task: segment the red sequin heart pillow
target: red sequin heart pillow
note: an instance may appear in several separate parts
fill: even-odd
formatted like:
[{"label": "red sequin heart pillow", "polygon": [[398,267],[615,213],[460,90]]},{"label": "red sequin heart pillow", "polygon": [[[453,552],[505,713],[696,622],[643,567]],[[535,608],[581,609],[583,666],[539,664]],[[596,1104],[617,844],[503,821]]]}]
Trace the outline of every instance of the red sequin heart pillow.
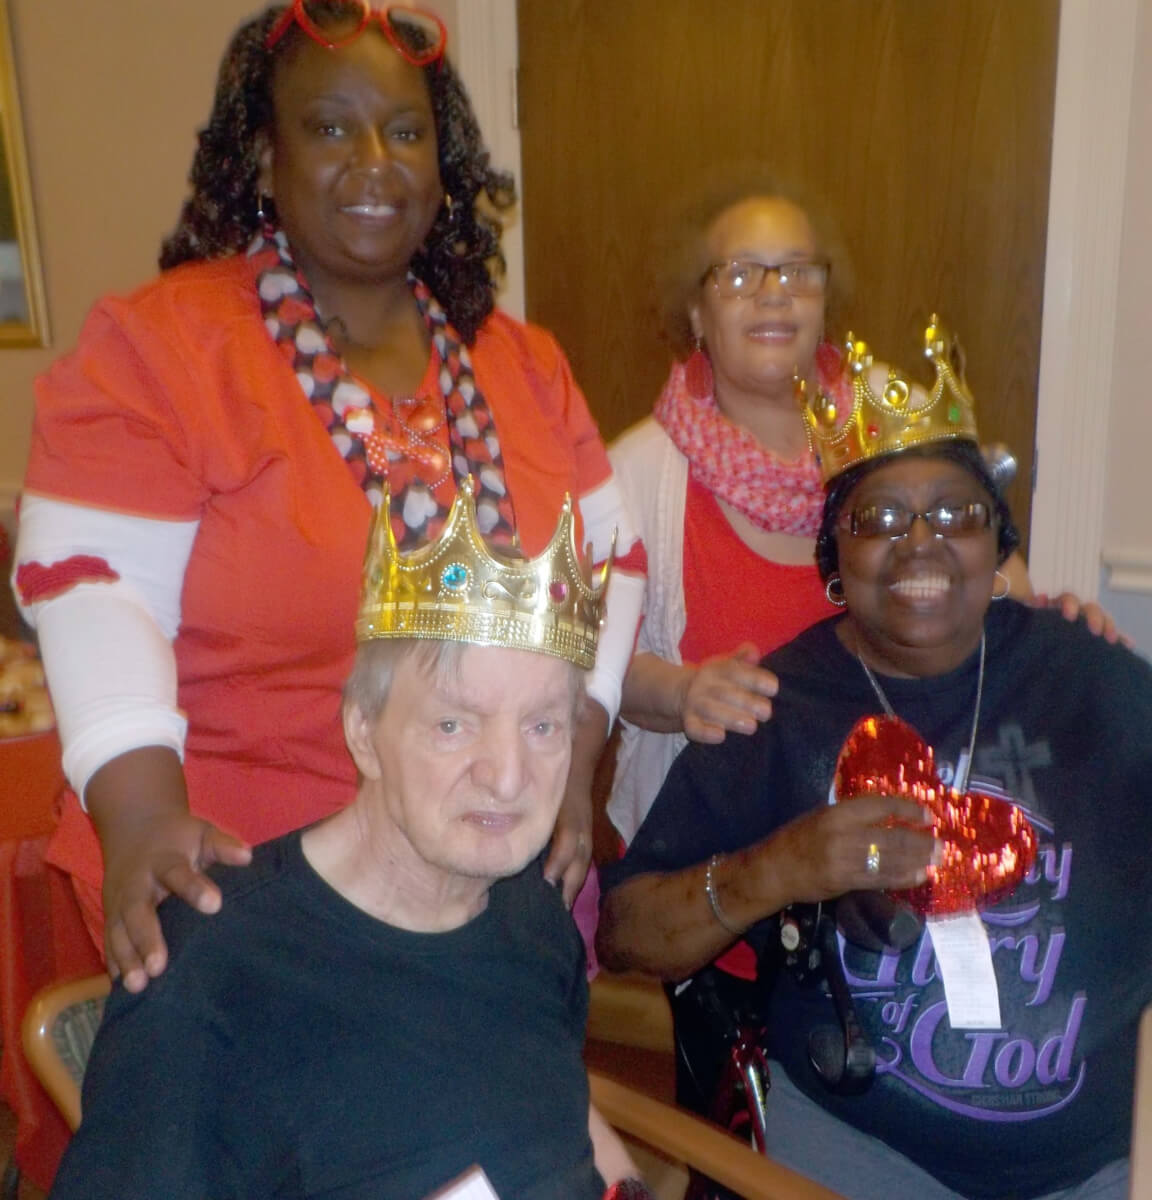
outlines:
[{"label": "red sequin heart pillow", "polygon": [[929,880],[913,889],[890,893],[924,915],[948,915],[988,906],[1012,892],[1031,868],[1036,856],[1037,838],[1033,827],[1018,807],[1002,799],[973,791],[961,793],[942,784],[935,773],[933,750],[912,727],[895,717],[875,716],[861,719],[847,738],[838,759],[835,777],[835,793],[840,800],[871,793],[911,798],[934,814],[933,833],[944,844],[940,864],[928,867]]}]

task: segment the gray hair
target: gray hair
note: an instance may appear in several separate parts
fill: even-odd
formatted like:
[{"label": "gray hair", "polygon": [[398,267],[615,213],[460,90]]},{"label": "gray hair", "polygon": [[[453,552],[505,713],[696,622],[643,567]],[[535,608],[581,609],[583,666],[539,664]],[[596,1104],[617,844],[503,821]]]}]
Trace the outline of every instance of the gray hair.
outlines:
[{"label": "gray hair", "polygon": [[[358,647],[353,667],[343,689],[343,699],[345,707],[356,707],[369,722],[378,719],[384,711],[398,667],[405,659],[414,658],[430,679],[443,679],[458,674],[463,653],[470,647],[470,643],[435,639],[383,638],[363,642]],[[587,672],[570,663],[574,714],[578,716],[583,707]]]}]

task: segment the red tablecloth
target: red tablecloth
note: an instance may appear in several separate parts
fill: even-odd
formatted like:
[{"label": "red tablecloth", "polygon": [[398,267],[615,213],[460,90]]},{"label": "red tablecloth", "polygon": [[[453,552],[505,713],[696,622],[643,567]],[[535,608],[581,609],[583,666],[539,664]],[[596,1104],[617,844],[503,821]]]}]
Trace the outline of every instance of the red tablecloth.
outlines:
[{"label": "red tablecloth", "polygon": [[47,1192],[69,1137],[68,1127],[27,1066],[20,1045],[20,1026],[30,998],[43,986],[59,980],[98,973],[103,966],[84,924],[68,878],[43,860],[54,821],[55,802],[63,787],[59,744],[54,733],[33,738],[0,740],[0,1026],[4,1048],[0,1061],[0,1095],[17,1115],[16,1162],[33,1184]]}]

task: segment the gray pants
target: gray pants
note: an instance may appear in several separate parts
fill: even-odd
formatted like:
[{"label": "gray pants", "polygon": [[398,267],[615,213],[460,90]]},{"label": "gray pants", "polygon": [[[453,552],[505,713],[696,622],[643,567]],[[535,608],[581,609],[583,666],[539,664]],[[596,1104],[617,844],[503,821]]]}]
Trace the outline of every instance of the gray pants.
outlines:
[{"label": "gray pants", "polygon": [[[852,1128],[811,1101],[794,1086],[779,1063],[771,1063],[772,1085],[767,1097],[767,1155],[852,1200],[964,1200],[959,1194],[950,1190],[918,1166],[877,1139]],[[1049,1194],[1041,1200],[1128,1200],[1128,1159],[1112,1162],[1080,1185]],[[1007,1194],[1002,1200],[1014,1200]]]}]

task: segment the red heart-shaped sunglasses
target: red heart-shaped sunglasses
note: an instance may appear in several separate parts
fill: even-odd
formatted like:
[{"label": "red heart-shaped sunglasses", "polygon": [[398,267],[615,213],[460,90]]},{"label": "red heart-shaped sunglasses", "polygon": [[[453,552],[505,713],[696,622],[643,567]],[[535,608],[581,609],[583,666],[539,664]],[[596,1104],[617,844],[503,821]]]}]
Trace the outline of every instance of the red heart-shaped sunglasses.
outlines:
[{"label": "red heart-shaped sunglasses", "polygon": [[424,66],[442,59],[446,48],[447,33],[444,23],[436,14],[408,6],[390,5],[373,8],[368,0],[293,0],[269,32],[264,45],[271,50],[294,24],[321,46],[335,50],[346,46],[358,38],[376,16],[385,36],[396,50],[409,62],[416,66]]}]

